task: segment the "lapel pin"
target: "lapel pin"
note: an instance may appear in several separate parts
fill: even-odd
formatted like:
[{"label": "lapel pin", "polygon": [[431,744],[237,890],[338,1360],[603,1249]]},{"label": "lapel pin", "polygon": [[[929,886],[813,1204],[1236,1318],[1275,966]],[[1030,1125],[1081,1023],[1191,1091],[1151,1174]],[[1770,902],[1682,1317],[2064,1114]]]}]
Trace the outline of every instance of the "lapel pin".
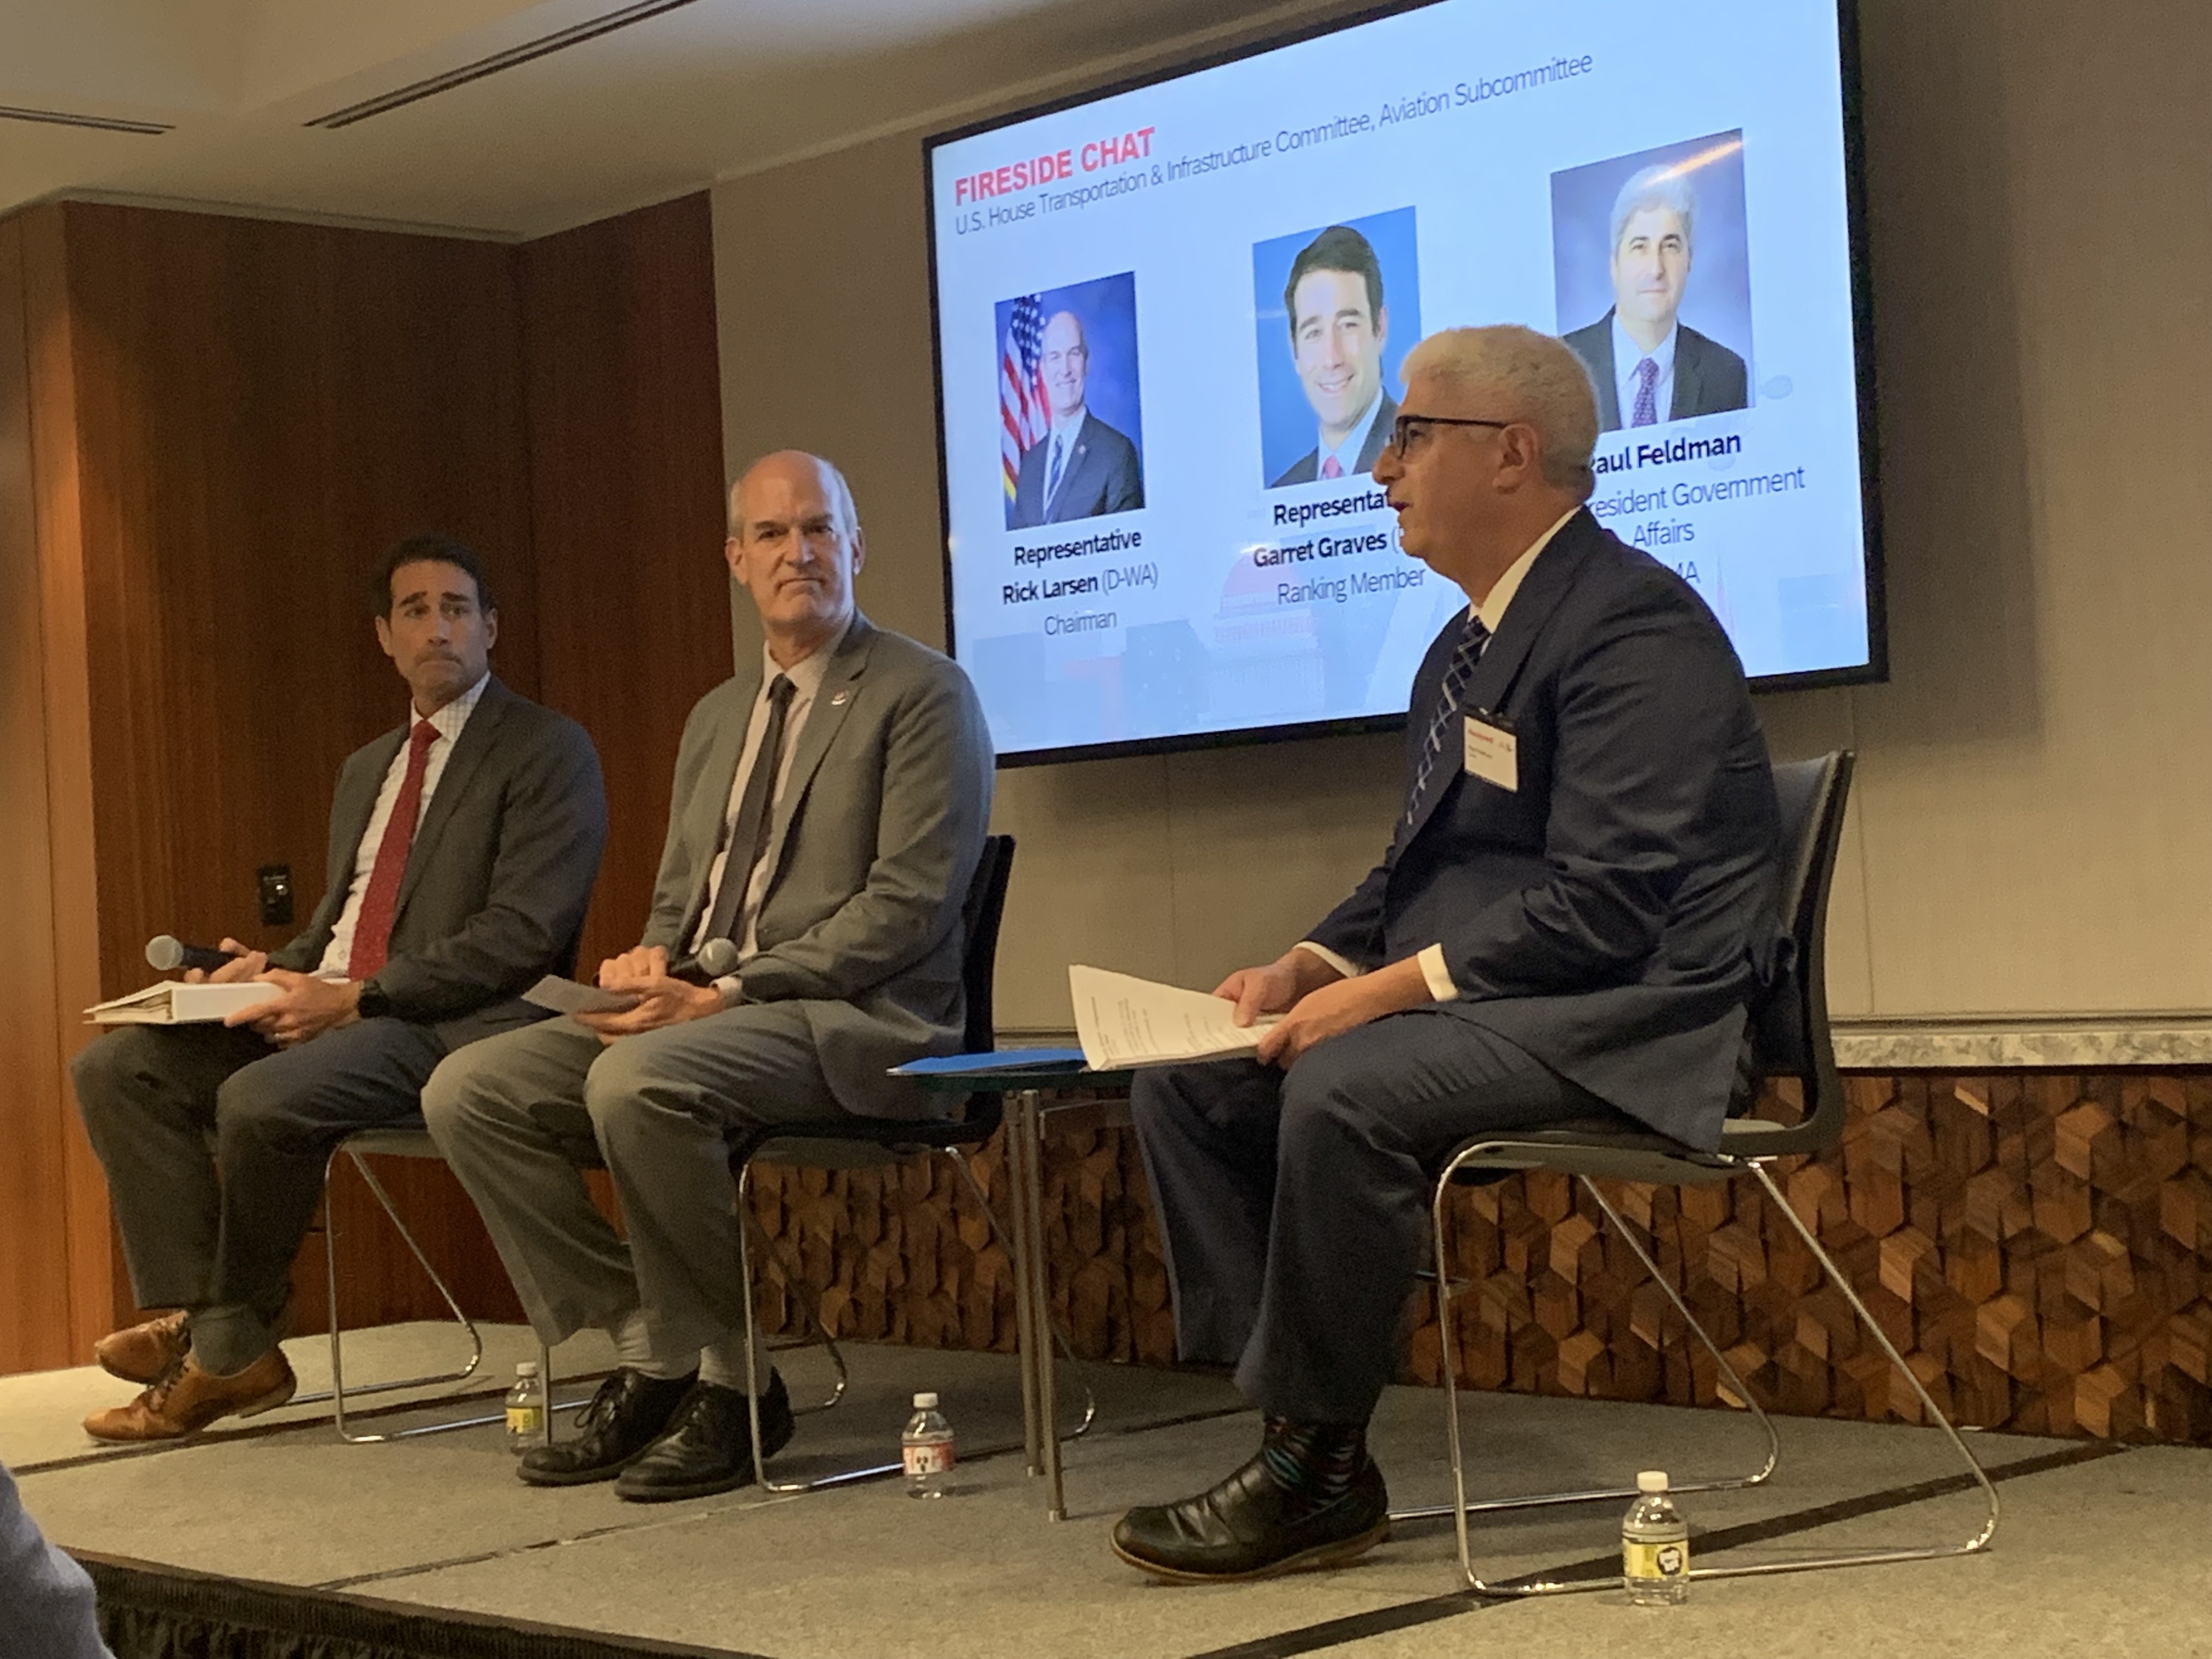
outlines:
[{"label": "lapel pin", "polygon": [[839,707],[844,705],[849,699],[850,692],[846,690],[839,690],[834,694],[830,700],[830,707]]}]

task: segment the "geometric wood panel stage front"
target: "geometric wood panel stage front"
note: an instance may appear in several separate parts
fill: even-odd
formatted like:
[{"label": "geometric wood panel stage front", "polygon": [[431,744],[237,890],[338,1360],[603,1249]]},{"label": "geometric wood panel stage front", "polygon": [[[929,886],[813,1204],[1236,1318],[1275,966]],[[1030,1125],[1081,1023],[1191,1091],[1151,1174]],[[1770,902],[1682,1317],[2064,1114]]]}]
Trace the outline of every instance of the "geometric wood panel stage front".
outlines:
[{"label": "geometric wood panel stage front", "polygon": [[[1846,1133],[1828,1156],[1784,1163],[1783,1188],[1939,1402],[1960,1423],[2033,1434],[2212,1444],[2212,1073],[1849,1075]],[[1680,1340],[1678,1316],[1571,1181],[1534,1172],[1459,1194],[1453,1276],[1470,1281],[1460,1320],[1462,1375],[1483,1389],[1626,1401],[1711,1403],[1718,1398],[1709,1357]],[[1012,1349],[1014,1325],[1012,1269],[955,1175],[938,1159],[836,1172],[755,1167],[756,1207],[770,1232],[795,1253],[839,1334],[934,1346]],[[1607,1188],[1626,1214],[1653,1234],[1656,1256],[1754,1392],[1784,1413],[1867,1419],[1917,1417],[1917,1407],[1755,1183],[1741,1181],[1699,1188]],[[1174,1357],[1166,1276],[1135,1141],[1112,1102],[1054,1111],[1047,1121],[1045,1211],[1054,1304],[1085,1357],[1167,1362]],[[1438,1380],[1437,1328],[1425,1294],[1409,1305],[1403,1379]],[[1005,1164],[996,1141],[975,1162],[994,1203],[1003,1203]],[[769,1318],[788,1327],[793,1314],[773,1280],[763,1291]]]}]

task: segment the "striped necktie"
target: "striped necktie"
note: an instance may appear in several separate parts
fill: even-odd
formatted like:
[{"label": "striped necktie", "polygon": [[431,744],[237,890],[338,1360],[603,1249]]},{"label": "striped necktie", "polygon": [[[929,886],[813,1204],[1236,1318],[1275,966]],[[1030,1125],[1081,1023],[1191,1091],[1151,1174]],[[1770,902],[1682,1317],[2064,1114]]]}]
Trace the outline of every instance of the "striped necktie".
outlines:
[{"label": "striped necktie", "polygon": [[1437,705],[1429,726],[1406,806],[1405,823],[1409,828],[1419,815],[1455,726],[1463,698],[1491,633],[1479,617],[1471,611],[1466,617],[1462,635],[1442,680]]},{"label": "striped necktie", "polygon": [[1045,502],[1048,506],[1056,495],[1060,482],[1064,456],[1064,439],[1062,434],[1055,433],[1054,436],[1044,493]]}]

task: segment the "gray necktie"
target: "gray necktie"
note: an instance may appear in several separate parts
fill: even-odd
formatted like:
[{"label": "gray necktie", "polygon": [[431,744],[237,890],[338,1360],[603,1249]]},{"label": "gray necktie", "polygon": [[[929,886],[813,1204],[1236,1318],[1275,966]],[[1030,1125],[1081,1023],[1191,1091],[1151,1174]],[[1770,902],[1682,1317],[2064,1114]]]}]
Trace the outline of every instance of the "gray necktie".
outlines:
[{"label": "gray necktie", "polygon": [[735,931],[752,874],[767,848],[773,817],[770,807],[782,755],[787,712],[796,688],[786,676],[778,673],[769,686],[769,712],[766,727],[728,836],[723,871],[705,939],[727,939],[741,945]]}]

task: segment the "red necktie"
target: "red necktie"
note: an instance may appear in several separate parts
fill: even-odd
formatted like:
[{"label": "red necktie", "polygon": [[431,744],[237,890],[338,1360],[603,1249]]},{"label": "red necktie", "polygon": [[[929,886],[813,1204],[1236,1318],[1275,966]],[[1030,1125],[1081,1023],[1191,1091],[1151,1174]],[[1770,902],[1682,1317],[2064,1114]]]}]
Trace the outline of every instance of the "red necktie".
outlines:
[{"label": "red necktie", "polygon": [[411,729],[407,769],[380,841],[351,942],[347,974],[358,981],[372,975],[386,963],[399,887],[406,865],[420,806],[430,747],[441,733],[428,720],[420,720]]},{"label": "red necktie", "polygon": [[1320,471],[1320,477],[1325,480],[1334,480],[1342,477],[1344,470],[1335,456],[1332,454],[1324,460]]}]

